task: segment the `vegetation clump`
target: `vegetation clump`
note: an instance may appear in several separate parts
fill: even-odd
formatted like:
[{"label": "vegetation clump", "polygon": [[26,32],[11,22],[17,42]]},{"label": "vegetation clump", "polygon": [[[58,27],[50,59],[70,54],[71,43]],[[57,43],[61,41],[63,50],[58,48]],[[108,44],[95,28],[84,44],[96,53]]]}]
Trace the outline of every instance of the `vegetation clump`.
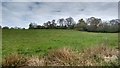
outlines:
[{"label": "vegetation clump", "polygon": [[117,59],[118,61],[118,50],[114,49],[104,46],[101,46],[97,47],[89,48],[82,50],[84,51],[77,52],[69,48],[62,48],[50,51],[51,52],[47,53],[49,54],[41,58],[39,57],[34,57],[36,56],[28,58],[27,59],[19,55],[11,55],[4,59],[3,63],[3,67],[6,66],[12,66],[16,67],[27,66],[109,66],[107,65],[112,66],[117,66],[119,65]]}]

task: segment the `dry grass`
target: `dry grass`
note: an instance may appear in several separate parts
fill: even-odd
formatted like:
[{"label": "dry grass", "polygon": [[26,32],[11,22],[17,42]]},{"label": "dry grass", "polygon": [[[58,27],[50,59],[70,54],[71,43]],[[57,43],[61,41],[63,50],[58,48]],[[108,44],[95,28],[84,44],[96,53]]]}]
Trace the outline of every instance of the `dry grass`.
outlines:
[{"label": "dry grass", "polygon": [[118,50],[107,47],[108,46],[100,45],[102,46],[90,48],[82,50],[84,51],[79,53],[78,53],[72,50],[73,49],[65,48],[59,49],[49,53],[49,55],[45,57],[45,59],[46,65],[51,66],[101,66],[105,65],[105,63],[107,64],[112,63],[112,65],[116,65],[116,62],[114,61],[118,60]]},{"label": "dry grass", "polygon": [[115,49],[110,48],[106,46],[98,46],[100,47],[95,47],[86,49],[81,52],[77,53],[78,52],[71,50],[73,49],[67,48],[63,48],[57,49],[53,51],[50,51],[47,56],[42,57],[44,58],[34,57],[28,58],[27,60],[24,58],[20,56],[16,55],[9,56],[8,58],[5,58],[5,60],[3,64],[3,66],[21,66],[25,65],[30,66],[96,66],[111,65],[117,65],[119,64],[115,61],[118,60],[118,51]]},{"label": "dry grass", "polygon": [[5,68],[10,66],[15,67],[19,67],[27,65],[26,64],[27,58],[24,57],[20,55],[16,54],[13,54],[9,56],[4,59],[2,65],[3,68],[5,67]]},{"label": "dry grass", "polygon": [[48,56],[45,57],[45,64],[48,66],[67,66],[78,65],[78,62],[75,61],[79,59],[79,58],[77,54],[78,53],[73,52],[71,49],[67,48],[60,48],[62,49],[58,49],[49,53]]},{"label": "dry grass", "polygon": [[113,62],[118,60],[118,56],[119,52],[117,49],[109,48],[108,46],[100,45],[102,46],[91,48],[86,49],[81,53],[83,53],[83,57],[84,57],[89,60],[90,59],[94,60],[97,66],[98,65],[103,65],[107,64],[110,65],[107,63],[117,64]]},{"label": "dry grass", "polygon": [[34,57],[30,57],[32,58],[29,58],[27,62],[26,61],[27,66],[45,66],[44,62],[44,58]]}]

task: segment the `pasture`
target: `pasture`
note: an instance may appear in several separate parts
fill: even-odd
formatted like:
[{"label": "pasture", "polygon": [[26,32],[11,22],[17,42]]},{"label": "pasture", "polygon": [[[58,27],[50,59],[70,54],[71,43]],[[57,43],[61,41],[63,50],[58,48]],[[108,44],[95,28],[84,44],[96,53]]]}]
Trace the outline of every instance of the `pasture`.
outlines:
[{"label": "pasture", "polygon": [[69,47],[74,49],[80,51],[85,48],[97,46],[99,46],[103,44],[107,46],[113,47],[113,48],[118,46],[118,34],[116,33],[101,33],[85,32],[73,30],[69,30],[55,29],[41,29],[31,30],[33,29],[29,30],[4,30],[3,28],[2,33],[2,51],[3,57],[4,57],[13,53],[24,54],[22,55],[29,56],[35,55],[38,56],[42,56],[47,55],[47,53],[51,50],[64,47]]}]

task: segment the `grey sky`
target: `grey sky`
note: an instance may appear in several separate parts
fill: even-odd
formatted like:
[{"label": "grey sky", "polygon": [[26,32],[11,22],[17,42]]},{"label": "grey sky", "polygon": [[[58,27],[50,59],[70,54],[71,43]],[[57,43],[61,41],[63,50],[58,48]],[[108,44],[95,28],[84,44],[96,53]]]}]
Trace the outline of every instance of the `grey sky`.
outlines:
[{"label": "grey sky", "polygon": [[95,2],[118,2],[120,0],[2,0],[2,2],[92,2],[90,1]]},{"label": "grey sky", "polygon": [[[28,28],[28,24],[31,22],[34,22],[41,25],[49,20],[51,21],[53,19],[58,20],[60,18],[65,18],[70,17],[70,16],[74,18],[77,23],[77,21],[78,19],[83,18],[85,19],[93,16],[99,18],[101,18],[103,20],[109,20],[118,18],[118,3],[116,2],[2,2],[2,26],[4,26],[15,27],[15,26]],[[26,0],[25,0],[23,1],[28,1]]]}]

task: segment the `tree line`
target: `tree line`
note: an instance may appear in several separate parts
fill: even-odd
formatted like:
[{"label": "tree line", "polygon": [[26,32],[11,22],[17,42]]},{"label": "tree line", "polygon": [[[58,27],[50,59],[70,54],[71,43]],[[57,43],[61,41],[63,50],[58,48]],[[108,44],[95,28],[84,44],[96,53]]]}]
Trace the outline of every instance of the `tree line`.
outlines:
[{"label": "tree line", "polygon": [[[79,19],[77,23],[75,21],[72,17],[69,17],[65,19],[63,18],[57,20],[57,21],[53,19],[53,20],[45,22],[45,23],[42,24],[44,25],[38,25],[35,23],[31,23],[29,24],[29,28],[27,29],[73,29],[81,31],[96,32],[120,32],[120,27],[119,29],[120,23],[120,19],[115,19],[108,21],[103,21],[99,18],[91,17],[87,19],[86,18],[86,22],[84,19]],[[6,26],[2,28],[5,29],[26,29],[24,28],[17,28],[19,27],[14,28],[10,28]],[[1,29],[1,25],[0,27]]]},{"label": "tree line", "polygon": [[86,21],[82,19],[79,19],[77,23],[76,23],[72,17],[71,17],[64,19],[65,18],[58,19],[56,23],[55,24],[55,20],[49,21],[45,23],[41,26],[42,25],[38,25],[35,23],[30,23],[29,25],[29,29],[75,29],[81,31],[96,32],[119,32],[120,30],[119,29],[120,23],[120,19],[116,19],[108,21],[102,21],[101,19],[93,17],[88,18]]}]

